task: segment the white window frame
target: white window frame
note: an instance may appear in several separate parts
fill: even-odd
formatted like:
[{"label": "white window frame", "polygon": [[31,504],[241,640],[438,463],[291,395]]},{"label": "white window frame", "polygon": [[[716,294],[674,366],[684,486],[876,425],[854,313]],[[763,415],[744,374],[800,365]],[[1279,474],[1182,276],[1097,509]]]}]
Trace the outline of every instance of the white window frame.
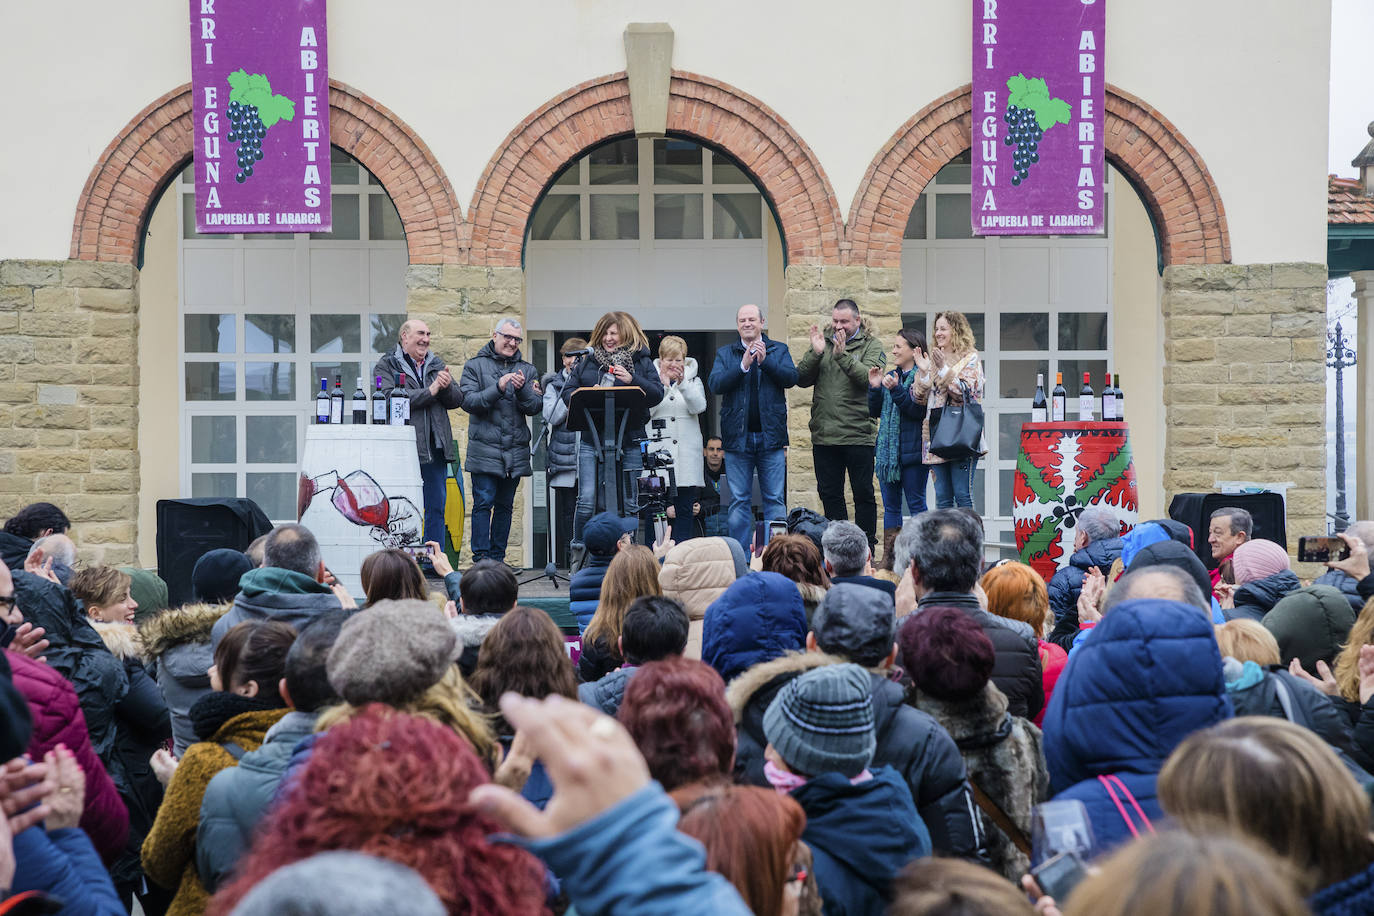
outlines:
[{"label": "white window frame", "polygon": [[[404,314],[368,301],[359,304],[311,308],[310,251],[324,249],[358,251],[362,289],[371,289],[370,251],[407,249],[405,240],[368,240],[372,202],[386,198],[386,190],[355,160],[357,179],[349,183],[332,183],[333,197],[353,195],[359,198],[359,240],[312,239],[309,233],[296,233],[287,238],[250,234],[202,235],[188,239],[184,231],[194,203],[194,184],[189,167],[178,176],[170,189],[178,195],[178,254],[177,373],[179,416],[179,489],[183,497],[194,495],[193,474],[234,473],[236,496],[247,496],[247,474],[299,474],[306,427],[313,422],[317,379],[313,377],[311,362],[356,362],[371,394],[370,370],[381,354],[372,352],[369,314]],[[267,249],[290,250],[293,254],[293,300],[276,308],[246,305],[242,280],[245,252]],[[227,305],[188,307],[185,252],[204,249],[233,250],[235,289]],[[296,416],[296,462],[248,463],[246,420],[249,416]],[[196,416],[232,416],[236,418],[235,459],[231,464],[192,463],[192,418]],[[288,354],[246,354],[245,314],[294,315],[296,335],[294,351]],[[235,353],[186,353],[185,316],[196,314],[234,314]],[[245,363],[290,362],[295,366],[295,399],[288,401],[246,401]],[[312,314],[353,315],[359,316],[360,350],[341,353],[310,353],[310,319]],[[184,366],[193,362],[233,363],[235,376],[235,399],[231,401],[187,400]],[[343,379],[346,399],[352,397],[354,378]],[[272,518],[273,524],[296,520],[291,518]]]},{"label": "white window frame", "polygon": [[[1106,190],[1107,231],[1100,235],[1067,235],[1025,237],[1003,236],[936,239],[936,199],[943,195],[972,193],[971,183],[951,180],[951,172],[964,163],[954,163],[941,170],[918,199],[916,206],[925,208],[927,238],[903,240],[904,278],[915,273],[905,269],[911,258],[925,258],[925,288],[917,291],[904,286],[902,316],[924,315],[927,338],[932,334],[935,315],[946,308],[984,316],[984,330],[979,351],[987,378],[983,403],[988,453],[979,462],[976,473],[983,479],[986,540],[1008,546],[1002,556],[1014,556],[1014,523],[1010,514],[1002,515],[1003,478],[1014,473],[1018,452],[1000,453],[1000,421],[1003,415],[1022,415],[1029,421],[1032,397],[1006,398],[1001,396],[1001,363],[1004,358],[1047,362],[1046,392],[1048,396],[1061,360],[1104,361],[1114,376],[1113,243],[1111,233],[1111,203],[1116,190],[1115,169],[1109,169]],[[959,304],[939,305],[936,299],[936,250],[979,248],[985,250],[984,273],[985,302],[981,305]],[[1006,250],[1040,248],[1049,250],[1049,303],[999,303],[1001,253]],[[1106,248],[1106,298],[1101,307],[1061,302],[1065,278],[1057,252],[1077,248]],[[1049,348],[1045,351],[1002,349],[999,316],[1004,313],[1049,314]],[[1061,314],[1106,312],[1106,350],[1060,350],[1058,346],[1058,322]],[[1081,379],[1065,379],[1068,419],[1075,419]],[[927,505],[935,506],[933,479],[927,483]],[[1092,377],[1100,412],[1101,374]]]}]

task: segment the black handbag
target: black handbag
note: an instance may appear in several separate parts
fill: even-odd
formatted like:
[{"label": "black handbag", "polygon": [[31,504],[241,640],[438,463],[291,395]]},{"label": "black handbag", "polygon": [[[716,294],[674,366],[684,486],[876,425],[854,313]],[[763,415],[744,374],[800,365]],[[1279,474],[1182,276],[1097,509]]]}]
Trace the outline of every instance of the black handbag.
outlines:
[{"label": "black handbag", "polygon": [[931,432],[930,453],[947,460],[956,461],[982,455],[982,438],[984,430],[984,417],[982,405],[969,401],[969,392],[966,385],[961,385],[965,400],[960,404],[948,403],[941,409],[937,424]]}]

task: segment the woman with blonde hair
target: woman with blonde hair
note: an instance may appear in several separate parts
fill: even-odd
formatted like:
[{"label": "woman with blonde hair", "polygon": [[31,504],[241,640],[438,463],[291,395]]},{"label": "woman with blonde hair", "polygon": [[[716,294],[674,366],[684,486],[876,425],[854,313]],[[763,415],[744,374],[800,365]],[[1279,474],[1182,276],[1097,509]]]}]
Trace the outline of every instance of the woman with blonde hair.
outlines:
[{"label": "woman with blonde hair", "polygon": [[937,508],[972,507],[973,477],[978,455],[948,460],[930,452],[930,440],[939,424],[943,408],[948,404],[981,403],[984,395],[985,377],[971,328],[965,315],[959,311],[946,310],[937,313],[933,327],[933,348],[927,353],[916,353],[915,360],[918,372],[911,392],[917,401],[927,407],[927,434],[924,439],[923,463],[930,467],[935,487]]},{"label": "woman with blonde hair", "polygon": [[1330,748],[1293,723],[1276,718],[1249,716],[1226,721],[1191,735],[1178,746],[1164,764],[1157,783],[1161,807],[1186,831],[1201,834],[1223,829],[1262,844],[1294,866],[1300,891],[1310,895],[1314,914],[1372,912],[1374,906],[1374,837],[1371,833],[1370,798]]},{"label": "woman with blonde hair", "polygon": [[601,589],[598,607],[582,637],[582,648],[578,668],[579,679],[586,684],[595,681],[624,664],[619,643],[626,611],[637,598],[650,595],[659,596],[663,594],[659,577],[660,567],[652,551],[642,545],[633,545],[618,552],[608,567]]},{"label": "woman with blonde hair", "polygon": [[[664,385],[654,364],[648,339],[634,318],[624,311],[611,311],[602,316],[593,329],[589,342],[592,353],[581,358],[571,369],[563,394],[565,403],[569,403],[574,392],[581,387],[638,387],[644,391],[644,405],[629,411],[621,441],[615,444],[620,483],[624,498],[619,515],[637,517],[639,509],[636,481],[642,468],[641,452],[635,441],[648,422],[650,409],[658,405],[664,397]],[[601,458],[589,435],[580,440],[578,459],[578,497],[574,521],[573,540],[576,551],[580,548],[583,528],[592,515],[608,507],[597,504],[602,495],[602,473]],[[603,429],[604,409],[589,410],[598,433]]]},{"label": "woman with blonde hair", "polygon": [[650,428],[645,430],[646,438],[660,437],[662,441],[649,447],[666,451],[673,457],[677,490],[676,498],[668,507],[672,539],[680,544],[693,536],[695,525],[693,509],[704,481],[703,444],[699,415],[706,409],[706,394],[698,372],[698,362],[687,355],[687,344],[681,337],[670,335],[660,340],[658,357],[653,364],[664,387],[663,399],[649,411],[651,421],[664,420],[665,426],[660,433]]},{"label": "woman with blonde hair", "polygon": [[998,564],[984,574],[980,584],[987,598],[987,610],[996,615],[1025,623],[1031,627],[1037,637],[1045,700],[1044,705],[1032,721],[1038,726],[1042,723],[1054,688],[1067,663],[1068,653],[1064,648],[1047,641],[1046,637],[1054,624],[1054,616],[1049,604],[1048,591],[1045,581],[1032,567],[1020,562],[1010,561]]}]

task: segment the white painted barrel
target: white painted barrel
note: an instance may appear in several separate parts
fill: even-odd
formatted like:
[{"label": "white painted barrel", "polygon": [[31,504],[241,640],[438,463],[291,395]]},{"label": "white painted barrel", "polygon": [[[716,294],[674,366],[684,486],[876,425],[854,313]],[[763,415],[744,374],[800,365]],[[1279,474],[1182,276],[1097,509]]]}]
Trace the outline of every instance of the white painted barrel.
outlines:
[{"label": "white painted barrel", "polygon": [[299,481],[298,519],[317,537],[325,564],[361,606],[364,601],[360,578],[361,563],[368,554],[389,547],[423,546],[423,498],[414,427],[408,426],[370,425],[312,425],[307,428]]}]

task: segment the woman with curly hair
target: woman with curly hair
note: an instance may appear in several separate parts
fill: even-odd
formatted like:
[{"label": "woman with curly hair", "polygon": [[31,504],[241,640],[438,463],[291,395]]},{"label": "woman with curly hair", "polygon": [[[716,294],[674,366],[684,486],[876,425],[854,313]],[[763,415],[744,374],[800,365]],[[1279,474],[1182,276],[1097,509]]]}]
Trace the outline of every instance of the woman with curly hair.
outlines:
[{"label": "woman with curly hair", "polygon": [[[639,387],[645,394],[643,405],[630,411],[617,451],[622,457],[619,469],[636,478],[642,466],[640,449],[634,441],[648,423],[651,409],[659,404],[664,396],[664,385],[654,364],[648,338],[634,318],[624,311],[611,311],[598,320],[590,336],[591,354],[583,357],[572,367],[563,395],[565,403],[570,403],[573,393],[580,387],[619,386]],[[597,500],[601,494],[602,472],[599,456],[589,436],[583,436],[578,453],[578,493],[572,540],[580,546],[584,525],[604,506],[598,507]],[[625,485],[626,499],[620,514],[627,517],[637,517],[639,506],[636,486],[632,482]],[[598,430],[602,429],[604,409],[589,411]]]},{"label": "woman with curly hair", "polygon": [[543,867],[532,854],[516,846],[488,841],[502,826],[474,809],[467,799],[472,789],[489,781],[485,769],[468,743],[437,723],[373,703],[321,735],[305,768],[281,804],[268,815],[249,855],[241,862],[235,880],[214,897],[209,913],[228,914],[248,891],[278,868],[327,850],[352,850],[397,862],[421,874],[451,913],[546,913]]},{"label": "woman with curly hair", "polygon": [[582,650],[578,666],[579,679],[586,684],[595,681],[623,664],[619,643],[626,611],[637,598],[650,595],[659,596],[663,594],[659,578],[660,566],[649,547],[633,545],[618,552],[609,565],[602,583],[598,607],[582,637]]},{"label": "woman with curly hair", "polygon": [[933,329],[933,348],[927,353],[918,353],[914,358],[918,370],[912,391],[915,400],[928,408],[923,463],[929,466],[935,487],[937,508],[972,507],[973,478],[978,455],[951,460],[930,453],[930,438],[939,424],[942,410],[946,405],[983,402],[985,375],[967,317],[959,311],[947,310],[936,314]]}]

